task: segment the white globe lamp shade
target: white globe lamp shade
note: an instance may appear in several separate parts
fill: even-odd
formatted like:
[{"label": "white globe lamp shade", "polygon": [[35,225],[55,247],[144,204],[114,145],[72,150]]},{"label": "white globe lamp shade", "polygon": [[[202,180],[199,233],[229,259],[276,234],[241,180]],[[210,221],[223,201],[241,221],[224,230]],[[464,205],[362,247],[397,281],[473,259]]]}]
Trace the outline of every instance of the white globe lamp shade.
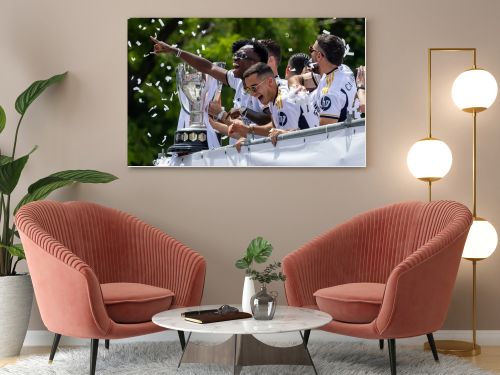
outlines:
[{"label": "white globe lamp shade", "polygon": [[488,221],[482,218],[476,217],[478,218],[474,218],[473,223],[469,231],[462,256],[463,258],[470,259],[484,259],[489,257],[496,249],[498,241],[498,235],[493,225]]},{"label": "white globe lamp shade", "polygon": [[426,138],[415,143],[410,149],[407,156],[407,164],[410,171],[415,178],[425,181],[436,181],[444,177],[449,171],[452,165],[452,154],[450,148],[441,140],[433,138]]},{"label": "white globe lamp shade", "polygon": [[490,107],[494,102],[498,92],[497,82],[492,74],[482,69],[471,69],[460,74],[455,80],[452,87],[452,98],[456,106],[462,110],[468,112],[480,112]]}]

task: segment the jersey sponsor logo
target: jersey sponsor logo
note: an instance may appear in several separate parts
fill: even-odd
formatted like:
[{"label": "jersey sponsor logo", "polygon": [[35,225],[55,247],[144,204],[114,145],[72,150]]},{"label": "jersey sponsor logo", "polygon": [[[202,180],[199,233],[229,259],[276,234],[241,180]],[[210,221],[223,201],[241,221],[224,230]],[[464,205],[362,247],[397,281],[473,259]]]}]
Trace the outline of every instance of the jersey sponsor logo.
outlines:
[{"label": "jersey sponsor logo", "polygon": [[287,121],[287,116],[284,112],[280,111],[278,115],[279,125],[280,126],[282,127],[286,125]]},{"label": "jersey sponsor logo", "polygon": [[319,103],[314,102],[314,115],[317,117],[319,117],[321,110],[321,109],[318,104]]},{"label": "jersey sponsor logo", "polygon": [[331,106],[332,103],[330,98],[327,96],[322,96],[320,104],[323,111],[324,111],[328,110]]}]

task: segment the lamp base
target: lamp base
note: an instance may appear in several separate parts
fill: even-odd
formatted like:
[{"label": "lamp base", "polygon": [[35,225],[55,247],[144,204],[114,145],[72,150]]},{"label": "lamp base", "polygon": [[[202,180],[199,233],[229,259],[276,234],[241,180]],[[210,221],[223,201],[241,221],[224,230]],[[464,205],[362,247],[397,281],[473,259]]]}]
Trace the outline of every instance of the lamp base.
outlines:
[{"label": "lamp base", "polygon": [[[474,344],[469,342],[453,340],[436,340],[435,342],[438,353],[449,355],[453,355],[461,357],[467,357],[479,355],[481,352],[481,347],[477,343],[474,347]],[[429,343],[424,343],[424,350],[431,351]]]}]

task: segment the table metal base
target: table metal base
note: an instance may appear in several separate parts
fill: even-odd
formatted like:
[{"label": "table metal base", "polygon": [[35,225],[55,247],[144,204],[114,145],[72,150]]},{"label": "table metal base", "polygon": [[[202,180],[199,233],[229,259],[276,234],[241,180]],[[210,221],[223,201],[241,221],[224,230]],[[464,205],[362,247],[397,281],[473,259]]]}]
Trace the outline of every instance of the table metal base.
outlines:
[{"label": "table metal base", "polygon": [[183,363],[210,363],[226,365],[233,367],[233,374],[239,374],[241,370],[242,366],[267,365],[301,365],[312,366],[313,371],[317,375],[317,372],[301,332],[303,341],[301,344],[289,347],[277,347],[266,344],[260,341],[250,334],[240,335],[234,335],[224,342],[219,344],[198,344],[190,342],[191,332],[188,337],[186,345],[179,362],[178,367]]}]

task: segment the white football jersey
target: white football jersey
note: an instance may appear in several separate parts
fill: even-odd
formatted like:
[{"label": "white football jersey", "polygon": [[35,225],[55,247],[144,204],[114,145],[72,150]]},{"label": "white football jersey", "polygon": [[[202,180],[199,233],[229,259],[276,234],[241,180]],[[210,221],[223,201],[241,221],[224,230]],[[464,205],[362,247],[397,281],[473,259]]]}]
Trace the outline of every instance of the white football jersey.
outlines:
[{"label": "white football jersey", "polygon": [[336,119],[339,123],[345,120],[354,103],[356,92],[356,87],[354,75],[350,68],[346,65],[342,64],[331,72],[323,75],[319,81],[318,86],[311,94],[314,99],[315,112],[322,118]]},{"label": "white football jersey", "polygon": [[274,102],[269,103],[269,107],[274,127],[278,129],[288,130],[299,129],[306,129],[306,128],[318,126],[319,122],[317,115],[315,121],[308,121],[304,116],[304,106],[296,102],[290,95],[289,89],[287,85],[280,85],[277,81],[278,85],[278,93]]},{"label": "white football jersey", "polygon": [[[233,107],[236,108],[246,107],[257,112],[263,112],[263,107],[257,98],[253,97],[245,92],[243,80],[234,76],[233,70],[228,70],[226,74],[226,78],[229,86],[235,90],[235,93],[233,101]],[[243,121],[248,124],[252,122],[251,121],[243,117]]]}]

